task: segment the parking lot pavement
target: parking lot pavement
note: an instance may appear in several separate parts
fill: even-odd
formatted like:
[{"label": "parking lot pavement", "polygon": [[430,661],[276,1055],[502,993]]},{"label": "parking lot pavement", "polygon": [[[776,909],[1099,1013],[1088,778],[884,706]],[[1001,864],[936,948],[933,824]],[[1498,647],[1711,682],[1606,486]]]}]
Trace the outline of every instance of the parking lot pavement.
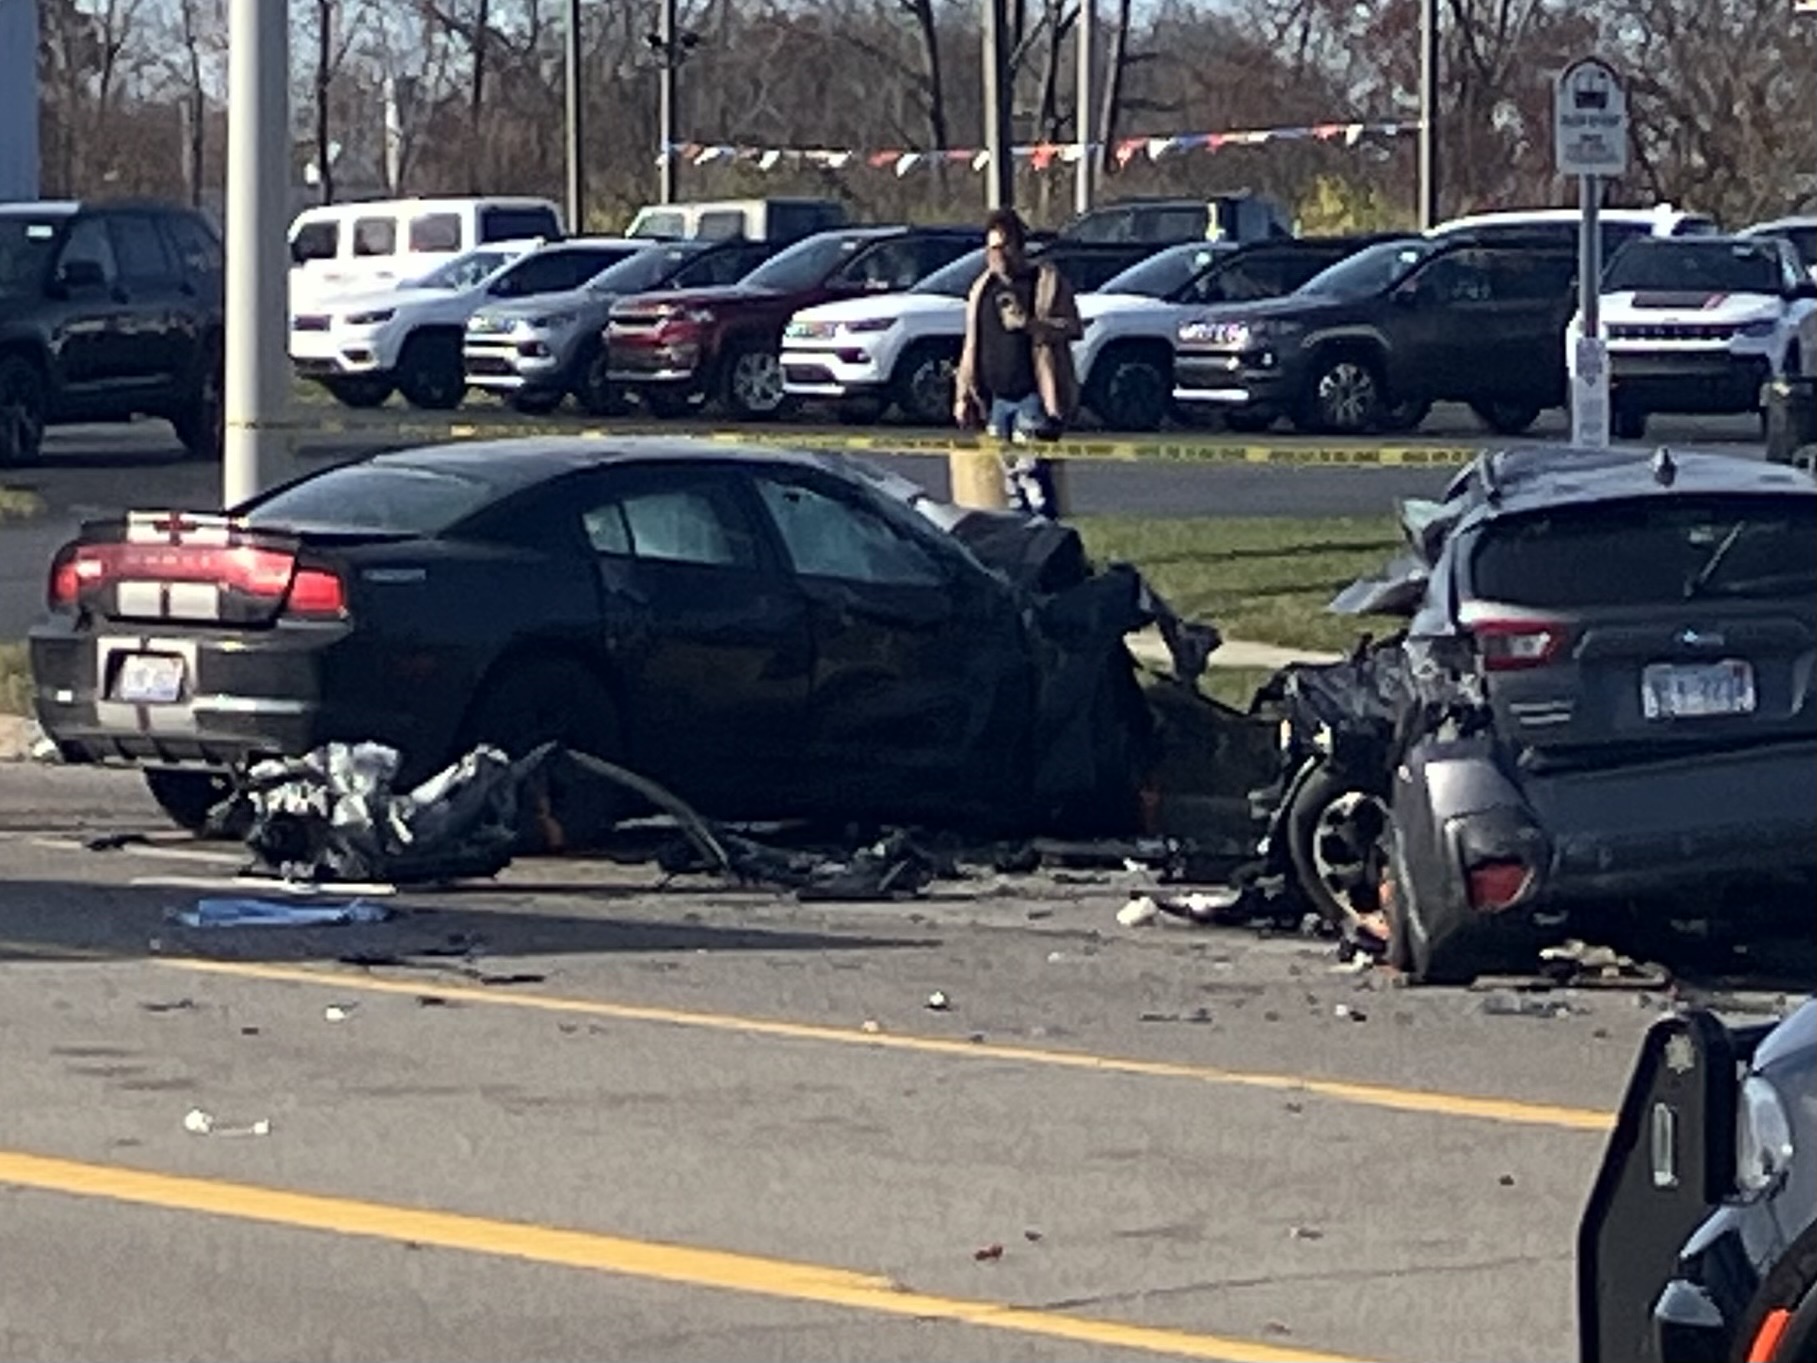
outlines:
[{"label": "parking lot pavement", "polygon": [[[940,882],[918,902],[840,906],[658,877],[653,868],[574,861],[521,863],[491,885],[400,896],[382,925],[193,931],[165,916],[231,886],[236,849],[171,840],[84,851],[88,836],[159,829],[132,775],[0,766],[0,1029],[10,1058],[0,1141],[8,1283],[0,1289],[0,1353],[7,1356],[849,1358],[1533,1358],[1570,1356],[1572,1232],[1636,1043],[1660,1003],[1623,992],[1564,991],[1555,1016],[1509,1016],[1470,991],[1389,989],[1382,976],[1339,974],[1324,943],[1231,930],[1117,927],[1125,877]],[[212,1135],[185,1129],[192,1109],[211,1114]]]}]

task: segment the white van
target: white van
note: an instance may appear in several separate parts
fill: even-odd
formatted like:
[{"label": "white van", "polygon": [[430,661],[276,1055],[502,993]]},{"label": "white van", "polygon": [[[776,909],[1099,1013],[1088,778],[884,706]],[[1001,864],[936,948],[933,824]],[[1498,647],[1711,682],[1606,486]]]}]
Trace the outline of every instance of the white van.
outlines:
[{"label": "white van", "polygon": [[564,235],[560,209],[548,199],[521,197],[428,198],[340,203],[309,208],[298,214],[290,229],[290,310],[294,312],[335,294],[383,290],[423,275],[463,253],[483,244],[528,239],[555,240]]},{"label": "white van", "polygon": [[742,237],[748,240],[792,242],[823,231],[843,228],[849,219],[843,203],[832,200],[781,197],[777,198],[649,205],[640,209],[625,232],[627,237],[666,240],[721,240]]}]

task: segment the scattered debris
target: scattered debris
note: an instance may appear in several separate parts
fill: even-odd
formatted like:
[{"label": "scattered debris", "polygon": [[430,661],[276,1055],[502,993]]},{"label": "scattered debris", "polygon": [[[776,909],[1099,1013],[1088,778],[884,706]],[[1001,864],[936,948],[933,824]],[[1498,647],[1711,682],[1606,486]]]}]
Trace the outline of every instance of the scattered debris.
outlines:
[{"label": "scattered debris", "polygon": [[261,1034],[261,1029],[256,1026],[242,1026],[239,1033],[243,1036],[257,1036]]},{"label": "scattered debris", "polygon": [[1292,1333],[1291,1328],[1284,1323],[1272,1320],[1265,1323],[1263,1333],[1280,1336],[1286,1336]]},{"label": "scattered debris", "polygon": [[1514,1187],[1516,1182],[1514,1175],[1509,1173],[1505,1173],[1500,1176],[1498,1181],[1501,1187]]},{"label": "scattered debris", "polygon": [[1025,1240],[1031,1243],[1035,1243],[1039,1242],[1044,1238],[1042,1232],[1031,1228],[1024,1231],[1024,1236]]},{"label": "scattered debris", "polygon": [[1577,1011],[1566,1001],[1500,992],[1484,997],[1480,1006],[1482,1013],[1493,1016],[1517,1016],[1543,1018],[1563,1018]]},{"label": "scattered debris", "polygon": [[420,1007],[448,1007],[453,1006],[447,998],[437,995],[418,995],[415,1000]]},{"label": "scattered debris", "polygon": [[141,1002],[139,1006],[141,1010],[149,1013],[160,1014],[194,1010],[197,1006],[192,998],[184,997],[170,1002]]},{"label": "scattered debris", "polygon": [[1209,1024],[1214,1021],[1213,1016],[1208,1008],[1202,1006],[1193,1010],[1190,1014],[1153,1012],[1144,1012],[1139,1015],[1139,1022],[1185,1022],[1199,1024]]},{"label": "scattered debris", "polygon": [[222,1126],[214,1115],[200,1108],[193,1108],[185,1115],[184,1126],[191,1134],[221,1136],[265,1136],[270,1134],[272,1125],[269,1119],[260,1119],[249,1124],[238,1126]]},{"label": "scattered debris", "polygon": [[83,844],[86,850],[94,852],[117,850],[134,845],[150,845],[151,841],[149,836],[141,832],[121,832],[94,836],[88,839]]},{"label": "scattered debris", "polygon": [[1324,1232],[1314,1227],[1302,1226],[1295,1226],[1290,1229],[1289,1235],[1292,1240],[1317,1241],[1324,1238]]},{"label": "scattered debris", "polygon": [[935,990],[929,994],[924,1007],[931,1011],[947,1011],[950,1006],[949,998],[943,991]]},{"label": "scattered debris", "polygon": [[383,922],[393,916],[389,909],[360,900],[342,904],[286,903],[247,898],[199,900],[194,909],[172,914],[174,921],[193,928],[259,927],[300,927]]},{"label": "scattered debris", "polygon": [[1341,1020],[1347,1020],[1359,1023],[1366,1022],[1368,1015],[1365,1011],[1348,1004],[1341,1003],[1336,1005],[1333,1011],[1335,1017]]},{"label": "scattered debris", "polygon": [[1545,977],[1558,983],[1581,987],[1620,988],[1665,988],[1673,982],[1671,972],[1662,965],[1638,961],[1607,946],[1588,944],[1579,939],[1570,939],[1563,943],[1542,949],[1539,953],[1541,971]]},{"label": "scattered debris", "polygon": [[347,1020],[357,1008],[357,1004],[350,1003],[346,1004],[332,1004],[325,1007],[324,1012],[324,1020],[331,1022],[339,1022]]},{"label": "scattered debris", "polygon": [[546,981],[546,975],[538,973],[491,974],[472,970],[462,972],[471,979],[484,986],[506,986],[524,984],[538,984]]},{"label": "scattered debris", "polygon": [[1005,1253],[1004,1245],[994,1243],[976,1250],[973,1255],[974,1260],[978,1262],[993,1262],[1001,1259]]},{"label": "scattered debris", "polygon": [[863,1033],[873,1035],[882,1033],[883,1029],[880,1023],[873,1019],[867,1019],[863,1021],[860,1029]]}]

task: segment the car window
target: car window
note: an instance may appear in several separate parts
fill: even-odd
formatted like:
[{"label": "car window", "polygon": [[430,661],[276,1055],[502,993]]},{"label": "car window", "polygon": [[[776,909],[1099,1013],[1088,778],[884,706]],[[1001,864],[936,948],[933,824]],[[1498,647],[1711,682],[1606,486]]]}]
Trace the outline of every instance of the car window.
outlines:
[{"label": "car window", "polygon": [[1127,208],[1107,208],[1090,212],[1062,231],[1063,238],[1085,242],[1128,242],[1136,239],[1133,211]]},{"label": "car window", "polygon": [[1222,269],[1215,269],[1197,277],[1183,296],[1185,302],[1197,303],[1242,302],[1276,298],[1290,292],[1312,274],[1313,270],[1295,268],[1298,262],[1292,257],[1277,253],[1257,253],[1233,260]]},{"label": "car window", "polygon": [[110,285],[118,279],[118,273],[114,249],[105,222],[94,216],[77,219],[69,232],[60,261],[60,268],[66,268],[74,261],[91,261],[99,266],[104,280]]},{"label": "car window", "polygon": [[185,215],[172,215],[163,221],[183,267],[192,274],[207,275],[220,273],[224,267],[221,243],[206,226],[195,218]]},{"label": "car window", "polygon": [[1441,306],[1487,301],[1491,298],[1491,284],[1484,251],[1459,251],[1449,253],[1429,263],[1416,273],[1414,280],[1422,300]]},{"label": "car window", "polygon": [[947,579],[932,553],[865,508],[803,485],[761,476],[756,480],[763,502],[777,528],[795,571],[801,575],[877,585],[941,587]]},{"label": "car window", "polygon": [[409,231],[409,248],[410,252],[441,253],[457,251],[461,248],[462,228],[460,215],[450,212],[417,215],[411,221]]},{"label": "car window", "polygon": [[334,220],[307,222],[298,229],[291,243],[291,259],[297,263],[320,259],[331,260],[338,254],[340,224]]},{"label": "car window", "polygon": [[526,256],[494,279],[487,291],[495,297],[514,298],[577,289],[619,262],[634,254],[637,247],[592,247],[544,248]]},{"label": "car window", "polygon": [[757,263],[751,252],[742,248],[727,248],[712,250],[689,262],[675,275],[674,283],[677,288],[716,287],[735,283]]},{"label": "car window", "polygon": [[55,217],[34,217],[21,214],[0,213],[0,293],[35,291],[41,286],[55,252],[61,225]]},{"label": "car window", "polygon": [[1817,593],[1817,509],[1809,499],[1758,497],[1706,498],[1685,497],[1573,506],[1497,521],[1484,531],[1470,565],[1473,593],[1480,600],[1544,609],[1659,605],[1677,607],[1692,598],[1808,598]]},{"label": "car window", "polygon": [[597,553],[707,566],[755,568],[758,561],[754,531],[726,488],[721,485],[701,483],[693,486],[625,491],[582,512],[582,527]]},{"label": "car window", "polygon": [[245,518],[253,526],[348,528],[422,534],[439,533],[481,508],[493,495],[489,484],[438,470],[369,461],[330,469],[275,492],[252,505]]},{"label": "car window", "polygon": [[918,245],[914,278],[900,287],[905,289],[971,251],[973,243],[961,237],[930,236],[921,239]]},{"label": "car window", "polygon": [[397,225],[394,219],[387,217],[366,217],[355,220],[353,227],[353,254],[357,257],[389,256],[395,253],[396,247]]},{"label": "car window", "polygon": [[920,243],[911,238],[903,237],[884,241],[860,253],[833,277],[833,283],[878,292],[906,290],[922,277]]},{"label": "car window", "polygon": [[149,284],[164,283],[174,280],[178,273],[175,263],[155,222],[147,214],[114,214],[109,225],[121,279],[129,283]]},{"label": "car window", "polygon": [[745,235],[746,222],[744,213],[737,210],[714,210],[701,212],[698,219],[695,234],[699,239],[722,240]]},{"label": "car window", "polygon": [[479,239],[481,243],[513,240],[554,239],[562,235],[554,210],[546,206],[529,206],[515,207],[487,206],[481,208],[479,214]]},{"label": "car window", "polygon": [[1576,262],[1569,254],[1516,251],[1496,251],[1489,254],[1490,277],[1493,295],[1498,301],[1563,303],[1569,296],[1571,286],[1576,274]]},{"label": "car window", "polygon": [[1136,238],[1141,241],[1172,242],[1206,239],[1210,236],[1208,210],[1205,206],[1169,206],[1140,210],[1136,220]]}]

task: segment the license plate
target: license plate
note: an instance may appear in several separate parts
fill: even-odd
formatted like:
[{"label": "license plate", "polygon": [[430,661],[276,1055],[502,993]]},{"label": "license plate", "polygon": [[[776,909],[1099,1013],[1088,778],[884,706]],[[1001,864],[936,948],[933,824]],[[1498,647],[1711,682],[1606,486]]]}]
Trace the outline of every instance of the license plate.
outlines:
[{"label": "license plate", "polygon": [[1642,708],[1647,719],[1675,719],[1752,714],[1758,706],[1752,665],[1736,659],[1709,664],[1653,664],[1642,672]]},{"label": "license plate", "polygon": [[167,704],[176,702],[182,694],[185,671],[184,660],[178,656],[154,654],[130,654],[121,660],[114,683],[113,700],[132,704]]}]

